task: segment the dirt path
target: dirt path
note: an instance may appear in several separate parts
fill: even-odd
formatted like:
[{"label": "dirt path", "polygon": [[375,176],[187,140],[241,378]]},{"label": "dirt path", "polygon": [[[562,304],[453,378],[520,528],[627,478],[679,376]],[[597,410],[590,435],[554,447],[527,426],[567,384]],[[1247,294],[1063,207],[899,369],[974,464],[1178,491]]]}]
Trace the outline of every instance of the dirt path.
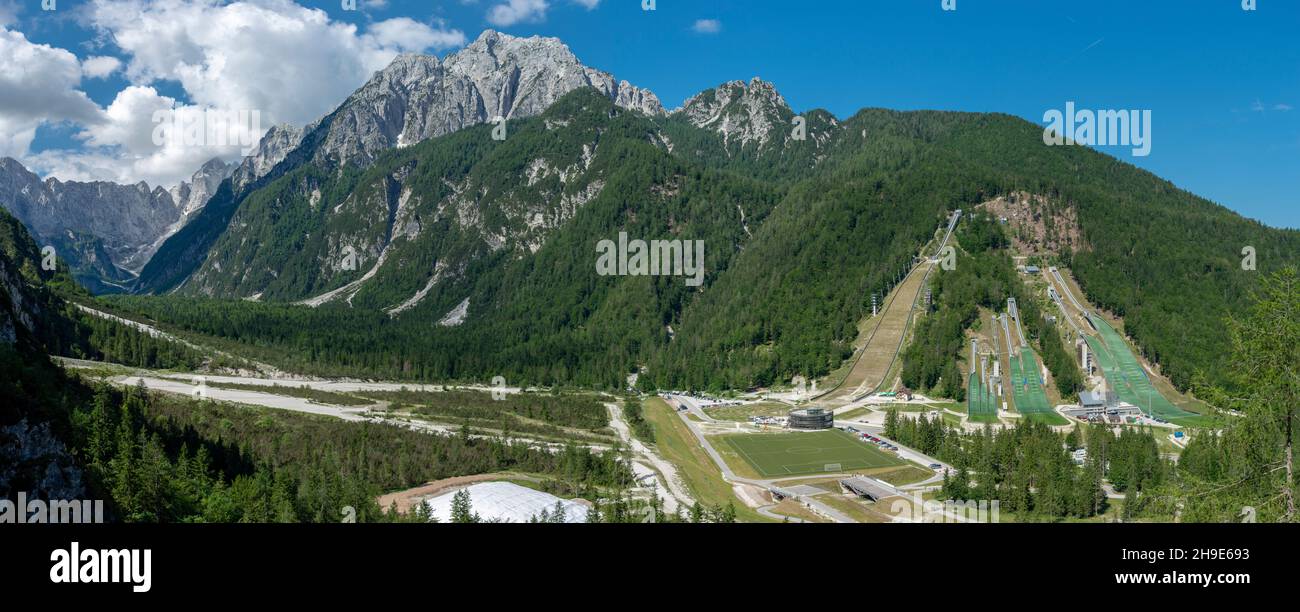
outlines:
[{"label": "dirt path", "polygon": [[664,499],[664,511],[670,514],[676,512],[678,508],[690,508],[695,502],[685,488],[675,466],[658,455],[656,451],[631,435],[630,427],[624,418],[621,406],[614,403],[605,403],[611,417],[610,424],[623,442],[631,448],[636,457],[647,464],[653,470],[667,495]]}]

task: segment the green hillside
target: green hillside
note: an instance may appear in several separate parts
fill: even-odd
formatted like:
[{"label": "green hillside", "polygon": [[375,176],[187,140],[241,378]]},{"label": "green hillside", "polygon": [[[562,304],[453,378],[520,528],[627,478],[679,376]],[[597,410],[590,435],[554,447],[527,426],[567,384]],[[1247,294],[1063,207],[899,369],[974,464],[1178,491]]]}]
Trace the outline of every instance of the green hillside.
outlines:
[{"label": "green hillside", "polygon": [[[183,293],[231,300],[118,298],[110,302],[195,331],[244,342],[287,365],[312,372],[422,379],[484,379],[501,374],[512,380],[616,387],[640,366],[645,388],[746,388],[830,372],[847,356],[872,292],[886,292],[951,209],[972,207],[1001,194],[1025,190],[1075,210],[1084,249],[1063,253],[1091,301],[1122,316],[1138,347],[1181,387],[1199,370],[1218,381],[1228,346],[1220,320],[1259,278],[1237,266],[1242,244],[1258,249],[1261,275],[1297,258],[1300,232],[1268,228],[1184,191],[1144,171],[1084,147],[1044,147],[1040,127],[1007,115],[867,109],[838,124],[824,117],[809,122],[813,139],[746,148],[725,145],[720,135],[673,117],[654,119],[620,109],[591,91],[576,91],[538,117],[509,124],[510,138],[497,143],[483,126],[390,152],[366,172],[298,166],[245,197]],[[603,277],[594,273],[596,241],[616,238],[620,231],[635,237],[705,240],[705,286],[692,290],[678,277]],[[287,305],[361,279],[386,249],[383,265],[349,297],[312,309]],[[343,245],[358,245],[359,265],[348,271],[335,266]],[[452,328],[437,324],[464,303],[464,322]],[[421,300],[392,316],[385,315],[429,286]],[[1050,350],[1042,355],[1055,373],[1063,361]],[[255,297],[282,304],[254,305],[236,298]],[[937,373],[950,367],[941,361],[926,367]]]}]

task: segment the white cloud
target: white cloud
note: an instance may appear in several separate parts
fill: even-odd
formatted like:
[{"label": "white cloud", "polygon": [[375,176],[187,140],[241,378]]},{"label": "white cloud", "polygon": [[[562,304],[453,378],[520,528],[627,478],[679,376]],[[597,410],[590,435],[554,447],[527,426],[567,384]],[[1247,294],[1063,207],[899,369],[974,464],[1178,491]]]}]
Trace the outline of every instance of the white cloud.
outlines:
[{"label": "white cloud", "polygon": [[544,19],[549,6],[547,0],[507,0],[507,2],[491,7],[487,14],[487,20],[495,26],[506,27],[522,22],[540,21]]},{"label": "white cloud", "polygon": [[84,76],[90,78],[105,78],[121,68],[122,63],[118,58],[110,56],[93,56],[82,61],[81,67]]},{"label": "white cloud", "polygon": [[74,122],[85,124],[96,124],[104,119],[97,105],[78,89],[82,76],[81,64],[71,52],[43,44],[30,43],[23,33],[0,28],[0,99],[0,156],[21,156],[26,153],[35,135],[36,128],[43,123]]},{"label": "white cloud", "polygon": [[152,120],[154,111],[174,108],[176,101],[169,97],[159,95],[153,87],[131,86],[121,91],[103,112],[109,121],[99,125],[86,128],[77,136],[86,141],[88,145],[101,147],[120,146],[125,152],[134,156],[147,155],[157,148],[152,141],[153,124]]},{"label": "white cloud", "polygon": [[400,17],[376,23],[370,27],[367,34],[380,48],[398,48],[408,50],[440,49],[465,45],[465,35],[459,30],[434,29],[427,25],[405,17]]},{"label": "white cloud", "polygon": [[35,132],[41,121],[9,119],[0,114],[0,157],[12,157],[21,158],[28,150],[35,137]]},{"label": "white cloud", "polygon": [[721,29],[721,22],[715,19],[702,19],[695,21],[691,29],[697,33],[710,34],[718,33]]},{"label": "white cloud", "polygon": [[[201,164],[214,157],[233,159],[241,156],[246,146],[256,142],[265,128],[250,115],[245,121],[195,105],[178,104],[174,99],[160,94],[151,86],[130,86],[121,91],[104,111],[106,121],[87,127],[74,136],[86,144],[82,151],[46,151],[26,157],[33,170],[66,180],[108,180],[120,183],[148,182],[152,185],[170,185],[191,175]],[[201,127],[201,133],[174,132],[173,125]],[[217,143],[215,137],[218,132],[229,137],[224,143]],[[184,139],[187,135],[195,139],[189,142]]]},{"label": "white cloud", "polygon": [[593,10],[599,6],[601,0],[574,0],[574,2],[583,6],[588,10]]},{"label": "white cloud", "polygon": [[218,4],[216,0],[95,0],[90,11],[92,24],[108,35],[129,57],[126,73],[137,84],[169,79],[179,82],[193,103],[225,109],[259,109],[271,121],[305,124],[328,112],[377,70],[387,65],[399,52],[449,47],[463,40],[463,34],[454,30],[437,30],[406,18],[377,22],[361,35],[355,25],[331,21],[324,11],[306,8],[287,0],[263,0],[257,3]]},{"label": "white cloud", "polygon": [[[0,48],[0,123],[0,154],[13,154],[37,171],[67,179],[96,179],[169,185],[189,177],[203,162],[217,155],[230,161],[239,158],[242,146],[179,146],[153,143],[154,111],[173,108],[181,117],[193,117],[206,111],[258,113],[258,126],[229,124],[224,117],[214,121],[218,128],[230,127],[244,135],[255,126],[260,132],[279,122],[304,126],[329,112],[399,53],[446,49],[464,44],[464,34],[436,20],[432,25],[402,17],[359,26],[330,20],[326,12],[301,6],[290,0],[253,0],[231,3],[221,0],[90,0],[84,11],[85,23],[121,51],[119,58],[91,57],[80,63],[70,51],[28,44],[22,34],[4,31],[0,45],[25,45],[28,56],[38,55],[43,62],[11,60],[12,49]],[[66,120],[80,125],[83,148],[27,154],[38,124]],[[82,77],[101,77],[119,70],[134,85],[121,91],[107,109],[101,109],[76,89]],[[160,82],[175,82],[185,94],[182,102],[159,94],[154,85]]]},{"label": "white cloud", "polygon": [[1286,103],[1276,103],[1267,105],[1257,98],[1254,102],[1251,103],[1249,110],[1253,112],[1263,114],[1270,110],[1282,112],[1293,110],[1293,106]]}]

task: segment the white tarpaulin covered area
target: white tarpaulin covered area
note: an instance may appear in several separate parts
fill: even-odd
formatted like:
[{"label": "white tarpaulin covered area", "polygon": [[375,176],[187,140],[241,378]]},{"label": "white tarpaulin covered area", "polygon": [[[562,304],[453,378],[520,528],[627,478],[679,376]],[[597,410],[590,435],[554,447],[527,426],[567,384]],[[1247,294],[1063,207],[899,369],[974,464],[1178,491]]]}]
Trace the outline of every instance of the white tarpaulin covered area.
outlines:
[{"label": "white tarpaulin covered area", "polygon": [[[554,514],[556,502],[560,504],[566,523],[584,523],[589,509],[585,505],[508,482],[487,482],[472,485],[461,490],[468,490],[473,514],[477,514],[484,522],[493,521],[515,523],[525,523],[534,517],[540,517],[543,511]],[[455,491],[429,499],[425,502],[431,516],[444,523],[451,522],[451,510]]]}]

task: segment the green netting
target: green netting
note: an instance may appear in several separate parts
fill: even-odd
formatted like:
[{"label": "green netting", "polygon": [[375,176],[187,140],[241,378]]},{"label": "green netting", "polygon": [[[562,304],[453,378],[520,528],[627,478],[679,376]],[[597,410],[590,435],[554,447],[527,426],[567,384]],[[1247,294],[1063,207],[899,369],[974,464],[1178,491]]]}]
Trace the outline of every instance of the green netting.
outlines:
[{"label": "green netting", "polygon": [[[1039,375],[1040,369],[1034,352],[1027,347],[1020,350],[1020,355],[1010,357],[1011,369],[1010,374],[1012,386],[1012,398],[1017,410],[1026,416],[1035,415],[1056,415],[1045,393]],[[1057,417],[1048,419],[1057,422]]]},{"label": "green netting", "polygon": [[1087,341],[1106,380],[1121,400],[1139,407],[1147,414],[1174,422],[1178,420],[1199,417],[1200,415],[1181,409],[1170,402],[1155,389],[1140,363],[1120,334],[1103,319],[1091,315],[1091,320],[1099,332],[1099,337],[1088,337]]},{"label": "green netting", "polygon": [[981,416],[991,416],[996,415],[996,402],[992,390],[981,383],[977,375],[973,372],[968,379],[967,405],[968,409],[968,416],[974,417]]}]

